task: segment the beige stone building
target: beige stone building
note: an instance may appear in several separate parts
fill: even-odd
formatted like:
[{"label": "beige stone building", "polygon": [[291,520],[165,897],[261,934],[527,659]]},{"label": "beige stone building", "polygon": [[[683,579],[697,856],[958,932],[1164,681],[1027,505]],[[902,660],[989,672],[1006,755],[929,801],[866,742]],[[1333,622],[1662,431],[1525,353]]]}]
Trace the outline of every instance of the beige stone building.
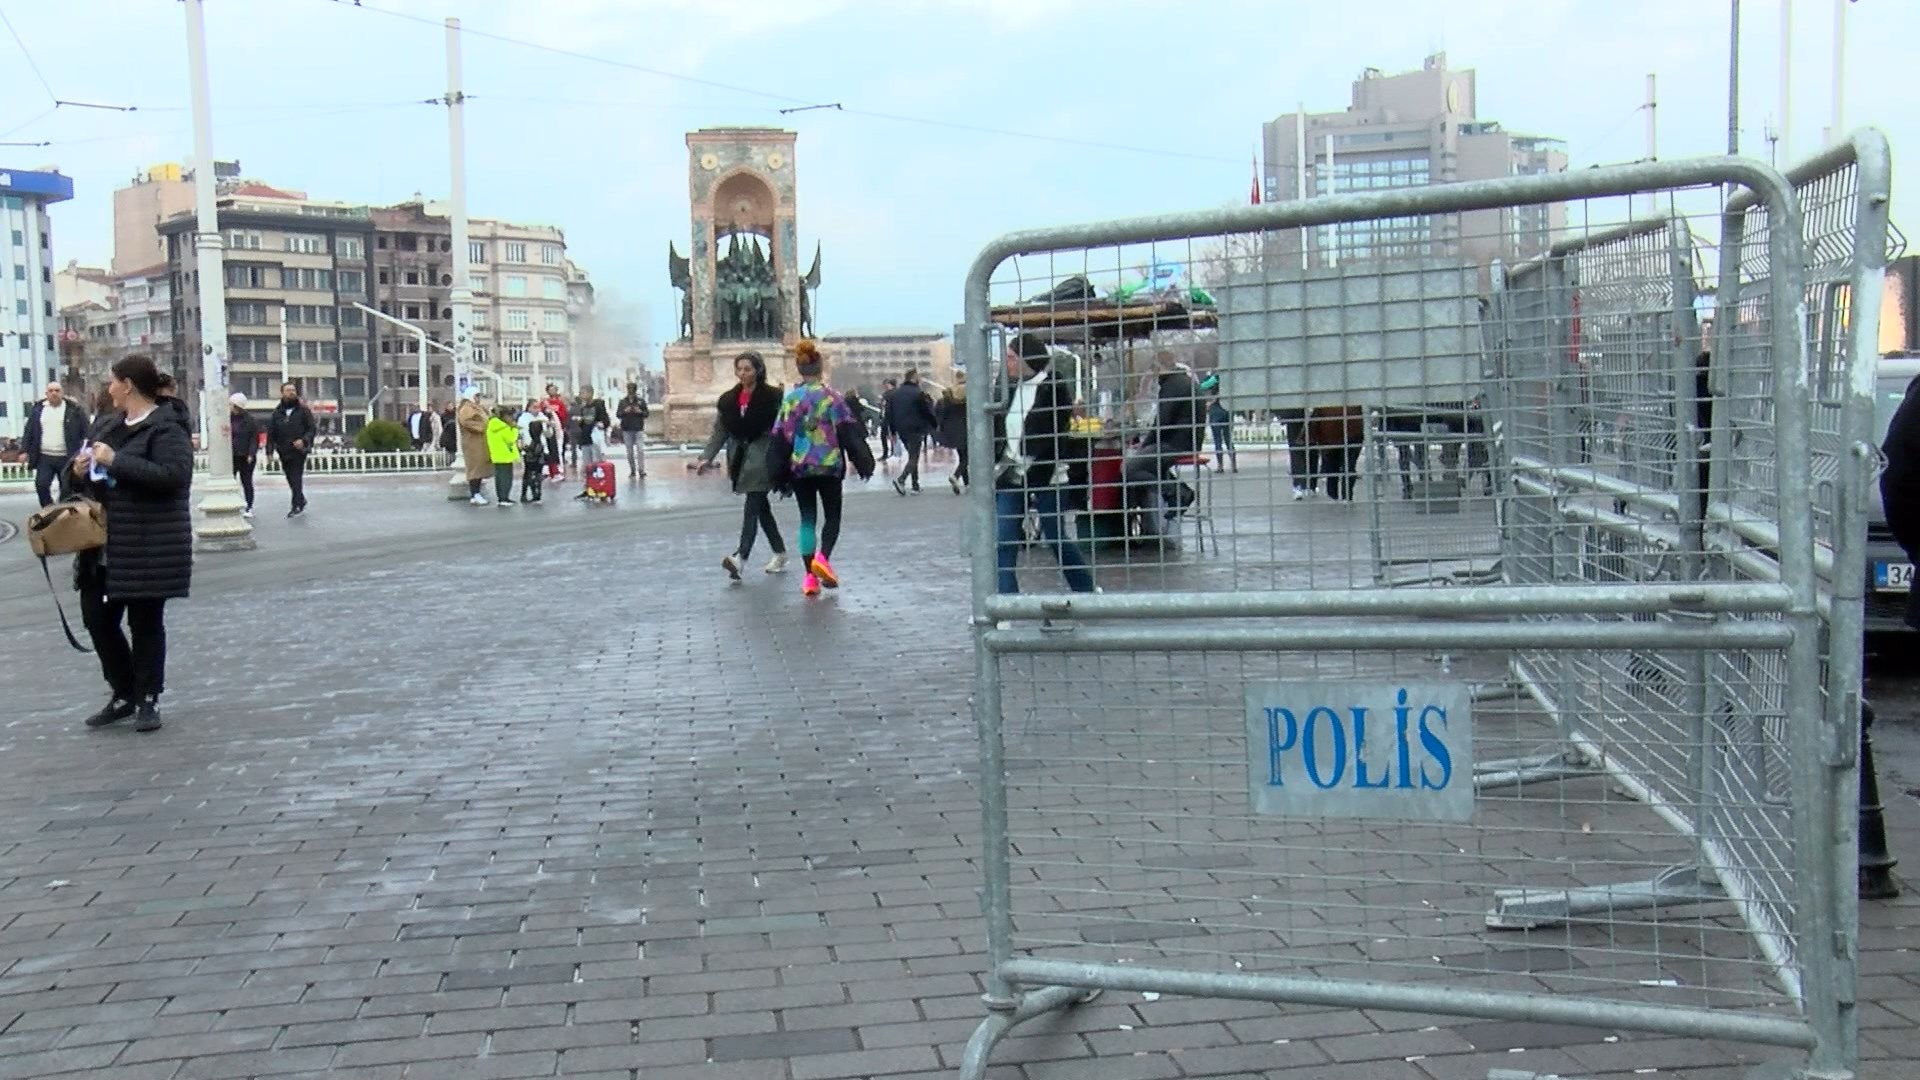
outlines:
[{"label": "beige stone building", "polygon": [[841,390],[857,388],[865,399],[876,400],[884,379],[899,380],[908,368],[917,369],[924,384],[934,391],[952,382],[952,343],[948,335],[934,328],[850,328],[826,334],[818,340],[827,359],[829,382]]}]

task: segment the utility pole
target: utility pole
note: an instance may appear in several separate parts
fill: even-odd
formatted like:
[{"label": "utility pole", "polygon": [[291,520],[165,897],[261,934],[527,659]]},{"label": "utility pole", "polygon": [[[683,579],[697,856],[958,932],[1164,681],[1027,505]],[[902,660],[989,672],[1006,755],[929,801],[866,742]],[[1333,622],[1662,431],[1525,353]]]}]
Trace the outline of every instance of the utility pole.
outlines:
[{"label": "utility pole", "polygon": [[[1303,100],[1297,103],[1296,122],[1296,199],[1303,201],[1307,198],[1307,171],[1310,165],[1307,157],[1306,116]],[[1301,268],[1303,272],[1309,269],[1309,254],[1308,231],[1303,227],[1300,231],[1301,257]]]},{"label": "utility pole", "polygon": [[1834,34],[1832,88],[1832,117],[1826,144],[1831,145],[1846,138],[1844,123],[1844,83],[1846,63],[1847,10],[1851,0],[1834,0]]},{"label": "utility pole", "polygon": [[282,385],[291,380],[289,350],[288,305],[283,302],[281,308],[281,317],[278,330],[280,349],[280,372]]},{"label": "utility pole", "polygon": [[1792,102],[1791,90],[1792,56],[1792,0],[1781,0],[1779,75],[1779,115],[1777,145],[1777,164],[1783,168],[1791,164]]},{"label": "utility pole", "polygon": [[210,552],[247,551],[256,547],[250,523],[241,514],[245,508],[234,473],[227,385],[227,336],[223,268],[223,237],[218,223],[216,179],[212,145],[210,96],[202,0],[185,0],[187,43],[194,139],[196,212],[195,227],[196,265],[199,281],[199,326],[202,373],[201,413],[209,467],[201,518],[195,529],[195,550]]},{"label": "utility pole", "polygon": [[[453,319],[453,362],[456,396],[465,391],[472,357],[472,292],[470,286],[469,224],[467,215],[460,23],[456,17],[445,19],[448,87],[446,97],[449,123],[450,191],[454,277],[450,297]],[[468,499],[464,462],[456,439],[447,497],[450,501]]]},{"label": "utility pole", "polygon": [[[1656,75],[1650,72],[1646,78],[1645,122],[1646,126],[1646,161],[1657,162],[1657,106]],[[1646,196],[1647,204],[1647,217],[1651,219],[1658,214],[1658,205],[1657,196],[1649,192]]]},{"label": "utility pole", "polygon": [[1740,0],[1730,0],[1729,88],[1728,95],[1728,156],[1739,156],[1739,71],[1740,49]]}]

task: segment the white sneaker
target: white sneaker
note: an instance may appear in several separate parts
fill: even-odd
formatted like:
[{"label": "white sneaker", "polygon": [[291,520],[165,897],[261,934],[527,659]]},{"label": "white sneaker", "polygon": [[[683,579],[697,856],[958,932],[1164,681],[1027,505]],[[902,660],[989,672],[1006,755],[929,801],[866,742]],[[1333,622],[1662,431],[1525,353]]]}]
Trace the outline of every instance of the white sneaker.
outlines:
[{"label": "white sneaker", "polygon": [[476,493],[469,498],[470,505],[477,506],[489,505],[489,501],[484,495]]},{"label": "white sneaker", "polygon": [[242,518],[250,520],[254,517],[254,511],[250,508],[245,508],[242,512]]},{"label": "white sneaker", "polygon": [[1292,488],[1292,497],[1293,501],[1300,501],[1306,496],[1306,490],[1298,487]]},{"label": "white sneaker", "polygon": [[955,473],[949,477],[949,484],[955,495],[962,494],[961,480],[959,474]]},{"label": "white sneaker", "polygon": [[784,573],[788,567],[789,559],[785,553],[774,554],[764,568],[764,572],[768,574],[777,574]]},{"label": "white sneaker", "polygon": [[738,554],[729,554],[723,558],[722,563],[723,568],[729,575],[732,582],[737,583],[741,580],[741,566],[742,560]]}]

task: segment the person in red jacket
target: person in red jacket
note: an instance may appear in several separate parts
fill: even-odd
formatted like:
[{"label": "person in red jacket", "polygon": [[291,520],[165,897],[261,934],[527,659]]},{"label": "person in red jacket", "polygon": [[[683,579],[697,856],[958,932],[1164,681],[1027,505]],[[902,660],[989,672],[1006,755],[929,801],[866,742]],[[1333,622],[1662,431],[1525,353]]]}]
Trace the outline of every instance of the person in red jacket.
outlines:
[{"label": "person in red jacket", "polygon": [[563,477],[563,463],[561,441],[558,433],[568,430],[570,415],[569,407],[556,384],[548,383],[545,388],[549,414],[557,419],[557,424],[549,425],[547,437],[548,443],[546,455],[548,478],[557,481]]}]

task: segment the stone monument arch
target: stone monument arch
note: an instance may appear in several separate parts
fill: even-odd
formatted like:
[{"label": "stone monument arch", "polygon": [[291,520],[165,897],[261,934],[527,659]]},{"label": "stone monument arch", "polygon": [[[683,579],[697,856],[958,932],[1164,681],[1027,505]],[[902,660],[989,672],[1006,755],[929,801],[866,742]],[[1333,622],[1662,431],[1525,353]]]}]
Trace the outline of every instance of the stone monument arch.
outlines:
[{"label": "stone monument arch", "polygon": [[766,358],[770,379],[789,385],[795,379],[791,361],[793,344],[812,330],[813,291],[821,281],[817,247],[808,273],[801,274],[796,220],[794,132],[769,128],[721,127],[687,133],[690,216],[689,250],[683,255],[676,244],[669,244],[669,281],[680,293],[678,339],[664,350],[666,379],[665,430],[668,439],[688,441],[704,437],[712,424],[712,402],[732,379],[731,359],[741,351],[754,348]]}]

